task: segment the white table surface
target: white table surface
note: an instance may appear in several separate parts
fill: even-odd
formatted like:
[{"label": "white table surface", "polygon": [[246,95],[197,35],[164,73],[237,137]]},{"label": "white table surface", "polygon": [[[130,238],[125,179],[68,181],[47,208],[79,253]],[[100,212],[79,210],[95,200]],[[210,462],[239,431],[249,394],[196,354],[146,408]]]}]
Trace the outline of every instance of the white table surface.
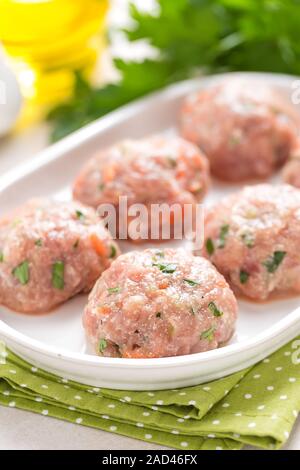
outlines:
[{"label": "white table surface", "polygon": [[[77,449],[98,450],[121,450],[140,449],[144,450],[164,449],[164,447],[124,437],[98,430],[70,423],[24,411],[0,406],[0,450],[31,450],[60,449],[73,450]],[[8,136],[0,140],[0,175],[17,167],[20,163],[24,163],[48,145],[49,128],[44,123],[30,128],[17,135]],[[122,23],[126,21],[126,13],[124,8],[128,0],[113,0],[112,18],[114,23]],[[300,450],[300,417],[296,424],[288,442],[285,447],[286,450]],[[129,50],[123,43],[121,38],[117,38],[113,47],[115,53],[122,55],[130,56]],[[130,55],[139,56],[148,54],[148,48],[140,44]],[[106,56],[104,60],[105,64],[104,70],[107,77],[111,76],[110,59]],[[136,2],[148,7],[152,4],[153,0],[136,0]]]}]

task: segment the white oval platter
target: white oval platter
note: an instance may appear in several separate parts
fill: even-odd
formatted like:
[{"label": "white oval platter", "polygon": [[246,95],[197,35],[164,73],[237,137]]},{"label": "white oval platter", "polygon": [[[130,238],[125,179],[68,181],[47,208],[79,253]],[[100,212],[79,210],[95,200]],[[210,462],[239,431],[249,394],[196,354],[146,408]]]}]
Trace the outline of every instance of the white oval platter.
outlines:
[{"label": "white oval platter", "polygon": [[[94,386],[117,389],[140,390],[153,390],[175,388],[198,384],[222,377],[252,365],[274,351],[300,333],[300,297],[258,304],[246,301],[239,301],[239,317],[236,333],[229,344],[217,350],[185,356],[153,359],[126,359],[98,357],[89,352],[81,322],[82,313],[87,297],[77,296],[47,315],[34,316],[18,314],[0,306],[0,338],[15,352],[33,364],[64,377]],[[61,199],[71,198],[70,188],[73,180],[83,163],[97,150],[124,138],[135,138],[162,131],[173,132],[176,128],[176,119],[183,97],[191,91],[209,86],[230,75],[224,74],[183,82],[124,107],[94,122],[48,148],[26,164],[0,178],[0,202],[1,214],[9,211],[29,198],[37,196],[51,196]],[[244,73],[235,75],[261,79],[280,87],[290,100],[296,78],[282,75]],[[214,182],[204,204],[209,205],[228,193],[239,189],[239,185],[231,186]],[[134,245],[127,244],[126,249],[136,249]]]}]

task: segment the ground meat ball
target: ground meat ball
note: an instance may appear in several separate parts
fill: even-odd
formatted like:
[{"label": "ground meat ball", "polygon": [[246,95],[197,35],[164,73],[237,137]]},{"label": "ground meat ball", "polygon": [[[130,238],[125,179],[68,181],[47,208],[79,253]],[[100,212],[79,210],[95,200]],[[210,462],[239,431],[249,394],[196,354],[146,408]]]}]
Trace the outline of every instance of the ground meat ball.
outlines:
[{"label": "ground meat ball", "polygon": [[284,99],[278,91],[259,82],[232,79],[187,97],[183,105],[181,115],[181,132],[184,137],[200,146],[210,160],[211,170],[214,175],[221,179],[235,182],[267,177],[283,165],[288,158],[295,142],[299,126],[299,116],[291,106]]},{"label": "ground meat ball", "polygon": [[205,242],[204,253],[214,264],[220,272],[224,275],[235,292],[259,300],[267,299],[272,294],[300,294],[300,252],[299,248],[300,234],[300,191],[288,185],[273,186],[265,184],[246,187],[242,192],[226,197],[214,207],[207,212],[205,223]]},{"label": "ground meat ball", "polygon": [[103,274],[96,284],[89,297],[89,301],[84,313],[83,323],[88,336],[95,348],[97,354],[107,356],[119,356],[129,358],[145,358],[184,355],[213,349],[229,340],[234,330],[237,313],[237,302],[226,281],[206,259],[194,256],[181,249],[168,249],[162,250],[148,249],[144,251],[134,251],[120,256]]},{"label": "ground meat ball", "polygon": [[79,203],[69,202],[56,202],[45,200],[32,200],[7,217],[3,218],[0,223],[0,303],[14,310],[27,313],[36,313],[48,311],[78,293],[89,291],[103,270],[109,267],[112,260],[118,255],[119,250],[93,209],[85,207]]},{"label": "ground meat ball", "polygon": [[209,180],[209,171],[207,158],[194,145],[178,137],[155,136],[139,140],[127,140],[101,152],[88,161],[75,181],[73,192],[74,198],[86,204],[96,208],[101,204],[109,203],[118,208],[119,196],[128,196],[128,206],[137,203],[144,204],[148,209],[153,204],[166,203],[170,205],[177,203],[182,207],[186,204],[194,204],[203,198],[208,188]]}]

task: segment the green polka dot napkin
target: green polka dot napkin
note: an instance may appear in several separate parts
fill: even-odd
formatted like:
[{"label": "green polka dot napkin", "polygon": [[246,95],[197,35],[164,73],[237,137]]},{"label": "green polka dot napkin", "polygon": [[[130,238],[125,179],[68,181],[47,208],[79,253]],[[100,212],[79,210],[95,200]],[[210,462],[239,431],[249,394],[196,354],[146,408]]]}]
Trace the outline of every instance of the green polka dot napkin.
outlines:
[{"label": "green polka dot napkin", "polygon": [[84,385],[56,376],[30,365],[9,350],[0,341],[0,405],[15,407],[80,424],[97,428],[150,442],[155,442],[172,448],[196,450],[205,449],[240,449],[245,443],[264,448],[279,448],[286,442],[300,409],[300,341],[294,340],[268,358],[253,367],[225,378],[201,385],[176,390],[145,392],[119,391],[98,388]]}]

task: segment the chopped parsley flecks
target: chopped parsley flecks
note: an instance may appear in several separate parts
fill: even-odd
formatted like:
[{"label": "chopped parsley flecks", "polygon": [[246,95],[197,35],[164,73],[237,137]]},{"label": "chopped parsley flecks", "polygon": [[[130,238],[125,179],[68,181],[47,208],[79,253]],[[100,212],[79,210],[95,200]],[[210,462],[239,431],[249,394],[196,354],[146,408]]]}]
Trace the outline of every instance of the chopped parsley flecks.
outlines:
[{"label": "chopped parsley flecks", "polygon": [[258,215],[258,212],[256,208],[254,207],[250,207],[245,211],[244,216],[244,218],[251,220],[256,219]]},{"label": "chopped parsley flecks", "polygon": [[221,249],[225,247],[227,235],[228,235],[229,229],[230,228],[228,224],[226,224],[221,226],[219,235],[218,244],[218,248],[222,248]]},{"label": "chopped parsley flecks", "polygon": [[116,255],[117,251],[115,245],[111,245],[110,248],[110,253],[109,258],[114,258]]},{"label": "chopped parsley flecks", "polygon": [[244,244],[249,248],[252,248],[254,245],[254,240],[255,242],[254,235],[252,233],[248,232],[241,234],[241,239]]},{"label": "chopped parsley flecks", "polygon": [[184,282],[191,286],[197,286],[201,284],[197,281],[190,279],[185,279],[187,278],[183,279]]},{"label": "chopped parsley flecks", "polygon": [[197,312],[195,308],[192,306],[190,308],[190,313],[194,316],[195,316]]},{"label": "chopped parsley flecks", "polygon": [[241,137],[240,135],[231,135],[228,142],[230,147],[232,148],[236,146],[241,143],[242,138]]},{"label": "chopped parsley flecks", "polygon": [[110,296],[111,295],[115,293],[119,293],[121,291],[121,287],[117,286],[116,287],[108,288],[107,290]]},{"label": "chopped parsley flecks", "polygon": [[212,341],[214,337],[214,334],[216,329],[213,325],[212,327],[205,331],[201,333],[200,338],[201,339],[207,339],[208,341]]},{"label": "chopped parsley flecks", "polygon": [[79,240],[80,242],[79,237],[78,240],[77,238],[73,244],[73,248],[76,249],[79,245]]},{"label": "chopped parsley flecks", "polygon": [[152,255],[152,259],[153,263],[157,262],[159,258],[164,258],[165,254],[163,251],[157,250],[153,256]]},{"label": "chopped parsley flecks", "polygon": [[209,237],[206,241],[206,250],[207,252],[210,256],[213,255],[213,254],[215,250],[214,243],[212,239],[210,238]]},{"label": "chopped parsley flecks", "polygon": [[272,256],[270,256],[267,260],[262,263],[266,268],[269,273],[274,273],[277,269],[283,260],[286,254],[286,252],[284,251],[275,251]]},{"label": "chopped parsley flecks", "polygon": [[103,192],[105,185],[104,183],[100,183],[98,186],[98,188],[101,192],[102,190]]},{"label": "chopped parsley flecks", "polygon": [[168,334],[171,338],[173,336],[175,332],[175,328],[173,324],[169,322],[168,324],[167,331],[168,329]]},{"label": "chopped parsley flecks", "polygon": [[280,114],[278,115],[282,114],[282,110],[277,107],[273,106],[269,106],[271,107],[269,108],[273,114],[277,115]]},{"label": "chopped parsley flecks", "polygon": [[171,157],[167,157],[167,160],[169,164],[170,168],[176,168],[177,164],[177,162],[175,158],[170,156]]},{"label": "chopped parsley flecks", "polygon": [[249,273],[247,271],[243,270],[241,270],[239,276],[240,282],[241,284],[245,284],[248,280],[249,276]]},{"label": "chopped parsley flecks", "polygon": [[224,313],[220,310],[218,308],[214,302],[212,300],[208,305],[208,307],[212,314],[216,317],[221,317],[223,314]]},{"label": "chopped parsley flecks", "polygon": [[42,245],[42,239],[40,238],[36,240],[35,243],[36,246],[41,247]]},{"label": "chopped parsley flecks", "polygon": [[21,223],[21,219],[14,219],[12,223],[12,227],[15,227]]},{"label": "chopped parsley flecks", "polygon": [[63,290],[65,285],[64,280],[64,270],[65,266],[63,261],[57,261],[53,264],[52,269],[52,284],[54,288],[61,290]]},{"label": "chopped parsley flecks", "polygon": [[197,184],[191,185],[193,186],[188,189],[192,192],[192,193],[196,195],[200,194],[203,190],[203,185],[200,183],[199,183]]},{"label": "chopped parsley flecks", "polygon": [[101,339],[99,340],[98,349],[101,354],[103,354],[103,353],[107,346],[107,341],[105,339]]},{"label": "chopped parsley flecks", "polygon": [[0,262],[4,262],[4,256],[3,252],[0,252]]},{"label": "chopped parsley flecks", "polygon": [[177,268],[177,265],[173,264],[174,263],[164,264],[158,263],[154,263],[151,265],[159,268],[161,272],[165,273],[170,274],[174,273]]},{"label": "chopped parsley flecks", "polygon": [[122,357],[121,346],[117,344],[114,344],[112,345],[116,353],[117,357],[121,357],[120,358]]},{"label": "chopped parsley flecks", "polygon": [[12,270],[12,273],[15,278],[17,278],[22,285],[26,285],[28,283],[29,279],[29,263],[26,259],[25,261],[21,263],[16,267]]},{"label": "chopped parsley flecks", "polygon": [[162,313],[161,312],[157,312],[156,314],[156,318],[161,318],[162,317]]},{"label": "chopped parsley flecks", "polygon": [[85,219],[85,215],[79,210],[76,210],[76,216],[79,220],[83,221]]}]

